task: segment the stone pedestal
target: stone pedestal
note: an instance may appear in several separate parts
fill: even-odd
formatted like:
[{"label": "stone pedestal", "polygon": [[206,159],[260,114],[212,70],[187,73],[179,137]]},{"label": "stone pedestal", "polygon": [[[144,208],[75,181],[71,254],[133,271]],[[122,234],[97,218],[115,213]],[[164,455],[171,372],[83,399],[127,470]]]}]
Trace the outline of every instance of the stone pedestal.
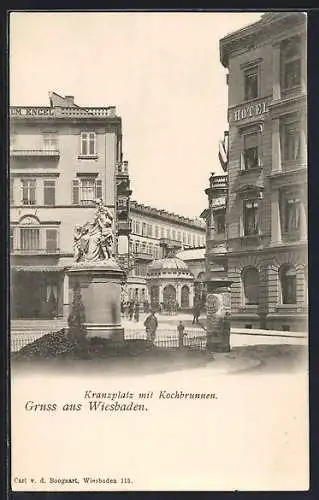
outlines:
[{"label": "stone pedestal", "polygon": [[116,343],[124,341],[124,330],[121,324],[120,297],[121,297],[121,284],[124,278],[124,274],[114,259],[110,259],[105,261],[90,264],[85,262],[73,265],[68,272],[70,283],[70,294],[69,303],[71,308],[73,296],[73,290],[77,284],[80,288],[82,301],[84,306],[85,318],[85,325],[88,337],[99,337]]},{"label": "stone pedestal", "polygon": [[231,315],[231,299],[230,288],[231,282],[224,279],[218,280],[207,280],[207,300],[206,304],[207,312],[207,349],[211,352],[230,352],[230,337]]}]

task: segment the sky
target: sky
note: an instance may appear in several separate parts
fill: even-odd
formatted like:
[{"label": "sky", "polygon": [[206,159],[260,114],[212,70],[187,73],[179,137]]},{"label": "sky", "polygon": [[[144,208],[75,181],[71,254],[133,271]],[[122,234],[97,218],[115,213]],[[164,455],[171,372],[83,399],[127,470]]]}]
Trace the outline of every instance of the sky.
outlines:
[{"label": "sky", "polygon": [[10,14],[10,105],[49,106],[48,93],[53,90],[61,95],[74,95],[76,104],[84,106],[116,106],[118,115],[122,117],[124,159],[128,161],[133,194],[132,198],[142,203],[190,217],[198,217],[207,205],[207,197],[204,192],[211,172],[222,173],[218,158],[218,143],[227,127],[227,96],[226,73],[219,60],[219,40],[229,33],[258,20],[262,13],[138,13],[54,12],[31,13],[15,12]]}]

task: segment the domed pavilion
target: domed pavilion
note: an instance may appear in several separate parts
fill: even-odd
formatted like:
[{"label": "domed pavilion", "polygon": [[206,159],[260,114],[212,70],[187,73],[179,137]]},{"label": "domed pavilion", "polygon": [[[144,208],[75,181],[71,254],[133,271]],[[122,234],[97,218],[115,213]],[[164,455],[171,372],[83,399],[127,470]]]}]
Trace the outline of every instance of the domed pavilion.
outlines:
[{"label": "domed pavilion", "polygon": [[175,312],[179,310],[187,310],[193,307],[194,289],[194,277],[188,268],[188,264],[176,256],[176,248],[167,249],[166,257],[161,259],[155,260],[149,265],[146,278],[148,290],[152,308],[157,310],[162,309],[168,312]]}]

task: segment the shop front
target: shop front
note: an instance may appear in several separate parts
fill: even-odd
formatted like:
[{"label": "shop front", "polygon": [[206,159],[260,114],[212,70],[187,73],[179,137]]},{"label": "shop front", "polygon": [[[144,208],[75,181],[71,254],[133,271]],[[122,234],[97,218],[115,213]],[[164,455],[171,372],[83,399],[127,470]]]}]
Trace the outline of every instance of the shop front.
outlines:
[{"label": "shop front", "polygon": [[63,293],[64,271],[56,266],[16,266],[12,268],[11,279],[11,315],[12,319],[52,319],[63,316]]}]

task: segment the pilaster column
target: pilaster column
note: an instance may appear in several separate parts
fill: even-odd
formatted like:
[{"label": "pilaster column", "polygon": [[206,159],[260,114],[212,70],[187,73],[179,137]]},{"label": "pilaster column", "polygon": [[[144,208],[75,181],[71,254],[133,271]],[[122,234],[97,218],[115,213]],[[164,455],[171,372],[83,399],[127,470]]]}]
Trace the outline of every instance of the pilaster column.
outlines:
[{"label": "pilaster column", "polygon": [[277,118],[272,120],[272,173],[276,173],[281,171],[281,155],[280,132],[280,120]]},{"label": "pilaster column", "polygon": [[189,298],[189,307],[192,308],[194,307],[194,285],[192,282],[189,287],[190,291]]},{"label": "pilaster column", "polygon": [[280,215],[279,194],[279,190],[274,190],[271,194],[271,243],[274,244],[280,244],[282,239],[281,230]]},{"label": "pilaster column", "polygon": [[163,301],[163,284],[160,284],[159,287],[159,303],[162,303]]},{"label": "pilaster column", "polygon": [[305,196],[301,196],[300,207],[300,240],[307,240],[307,218],[306,201]]},{"label": "pilaster column", "polygon": [[179,282],[176,286],[176,298],[179,308],[181,305],[181,288],[182,286]]},{"label": "pilaster column", "polygon": [[301,44],[301,85],[302,91],[303,93],[307,93],[307,46],[306,37],[302,39]]},{"label": "pilaster column", "polygon": [[300,121],[300,143],[301,163],[303,164],[307,164],[307,121],[306,112],[301,112]]},{"label": "pilaster column", "polygon": [[64,319],[67,319],[69,314],[69,277],[66,273],[64,276],[63,283],[63,315]]},{"label": "pilaster column", "polygon": [[273,100],[280,100],[281,96],[280,81],[280,43],[273,45],[273,96]]}]

